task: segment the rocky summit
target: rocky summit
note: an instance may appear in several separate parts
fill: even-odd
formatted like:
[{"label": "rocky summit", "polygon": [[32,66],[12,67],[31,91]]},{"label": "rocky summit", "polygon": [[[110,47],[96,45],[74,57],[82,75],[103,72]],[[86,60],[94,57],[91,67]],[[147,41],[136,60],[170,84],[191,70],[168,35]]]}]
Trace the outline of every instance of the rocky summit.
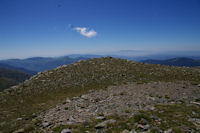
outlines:
[{"label": "rocky summit", "polygon": [[19,85],[0,92],[0,132],[13,132],[17,133],[21,132],[62,133],[97,133],[105,133],[109,132],[124,133],[177,133],[186,133],[190,132],[193,133],[200,132],[200,73],[199,69],[193,68],[179,67],[160,65],[139,63],[127,60],[108,57],[103,58],[96,58],[89,60],[83,60],[72,64],[61,66],[55,69],[39,73],[23,83]]}]

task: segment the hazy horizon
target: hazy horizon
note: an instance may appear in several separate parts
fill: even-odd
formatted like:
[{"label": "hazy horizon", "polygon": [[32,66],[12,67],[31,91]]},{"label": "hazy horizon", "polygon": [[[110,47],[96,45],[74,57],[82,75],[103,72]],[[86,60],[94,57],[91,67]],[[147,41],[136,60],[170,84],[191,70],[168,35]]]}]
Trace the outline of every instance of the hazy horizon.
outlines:
[{"label": "hazy horizon", "polygon": [[[78,52],[72,53],[61,54],[55,55],[50,55],[52,56],[46,55],[47,56],[42,55],[38,55],[17,57],[11,56],[8,58],[0,58],[0,60],[18,59],[22,59],[35,58],[39,57],[46,58],[57,58],[67,56],[79,55],[84,57],[84,55],[91,55],[96,56],[94,55],[101,56],[111,56],[127,57],[139,58],[140,57],[147,57],[149,59],[156,59],[151,57],[154,56],[165,56],[167,60],[168,58],[185,57],[195,57],[200,58],[200,51],[162,51],[158,52],[154,51],[149,51],[131,50],[119,50],[117,51],[107,51],[89,52],[82,52],[76,53]],[[161,58],[162,60],[162,57]]]}]

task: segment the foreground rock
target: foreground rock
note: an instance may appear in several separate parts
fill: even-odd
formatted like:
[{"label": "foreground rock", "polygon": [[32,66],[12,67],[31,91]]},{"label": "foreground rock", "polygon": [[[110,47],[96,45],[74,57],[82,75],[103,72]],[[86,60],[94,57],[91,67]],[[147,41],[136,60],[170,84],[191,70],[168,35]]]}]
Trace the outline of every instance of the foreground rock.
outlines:
[{"label": "foreground rock", "polygon": [[[198,87],[185,82],[171,83],[167,83],[157,82],[159,83],[137,84],[132,84],[117,86],[112,86],[105,90],[91,91],[87,94],[83,95],[79,97],[75,97],[72,99],[66,98],[66,101],[54,108],[40,114],[41,115],[37,118],[43,120],[43,127],[49,129],[53,128],[59,125],[75,125],[89,121],[93,118],[104,122],[98,123],[95,127],[96,129],[103,128],[110,124],[115,122],[115,120],[105,120],[105,116],[115,115],[116,114],[123,117],[131,117],[135,115],[139,110],[151,110],[155,111],[156,109],[153,105],[160,104],[172,104],[179,103],[177,104],[184,103],[190,103],[199,97],[200,91]],[[141,119],[139,122],[137,127],[145,131],[149,130],[150,126],[145,119]],[[154,117],[155,121],[159,124],[161,120],[160,118]]]}]

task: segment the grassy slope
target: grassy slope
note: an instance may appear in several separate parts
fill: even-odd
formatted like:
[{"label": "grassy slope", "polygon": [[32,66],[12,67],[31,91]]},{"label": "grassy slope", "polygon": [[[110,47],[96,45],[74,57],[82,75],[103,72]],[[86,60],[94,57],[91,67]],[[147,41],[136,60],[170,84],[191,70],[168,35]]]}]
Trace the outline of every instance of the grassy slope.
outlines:
[{"label": "grassy slope", "polygon": [[[154,81],[161,81],[172,82],[181,80],[184,81],[190,81],[194,84],[200,84],[200,72],[195,69],[184,68],[156,65],[137,63],[125,60],[120,59],[108,58],[100,58],[86,61],[82,61],[77,63],[71,64],[67,66],[42,73],[34,77],[30,80],[24,83],[13,89],[7,90],[0,94],[0,129],[2,129],[6,132],[7,131],[12,131],[24,126],[25,123],[30,123],[31,119],[36,115],[32,113],[40,112],[59,103],[67,97],[78,96],[92,89],[98,89],[105,88],[110,85],[116,85],[129,82],[135,82],[142,83]],[[15,121],[19,117],[26,118],[21,121]]]}]

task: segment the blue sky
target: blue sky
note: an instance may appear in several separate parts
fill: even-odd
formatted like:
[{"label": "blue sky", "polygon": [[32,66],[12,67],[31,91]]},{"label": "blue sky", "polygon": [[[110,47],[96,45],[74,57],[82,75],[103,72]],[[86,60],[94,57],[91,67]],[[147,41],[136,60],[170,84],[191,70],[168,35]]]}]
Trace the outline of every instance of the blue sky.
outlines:
[{"label": "blue sky", "polygon": [[91,53],[108,51],[129,50],[160,51],[200,51],[200,0],[0,0],[0,59],[13,58],[23,58],[35,56],[60,56],[75,53]]}]

